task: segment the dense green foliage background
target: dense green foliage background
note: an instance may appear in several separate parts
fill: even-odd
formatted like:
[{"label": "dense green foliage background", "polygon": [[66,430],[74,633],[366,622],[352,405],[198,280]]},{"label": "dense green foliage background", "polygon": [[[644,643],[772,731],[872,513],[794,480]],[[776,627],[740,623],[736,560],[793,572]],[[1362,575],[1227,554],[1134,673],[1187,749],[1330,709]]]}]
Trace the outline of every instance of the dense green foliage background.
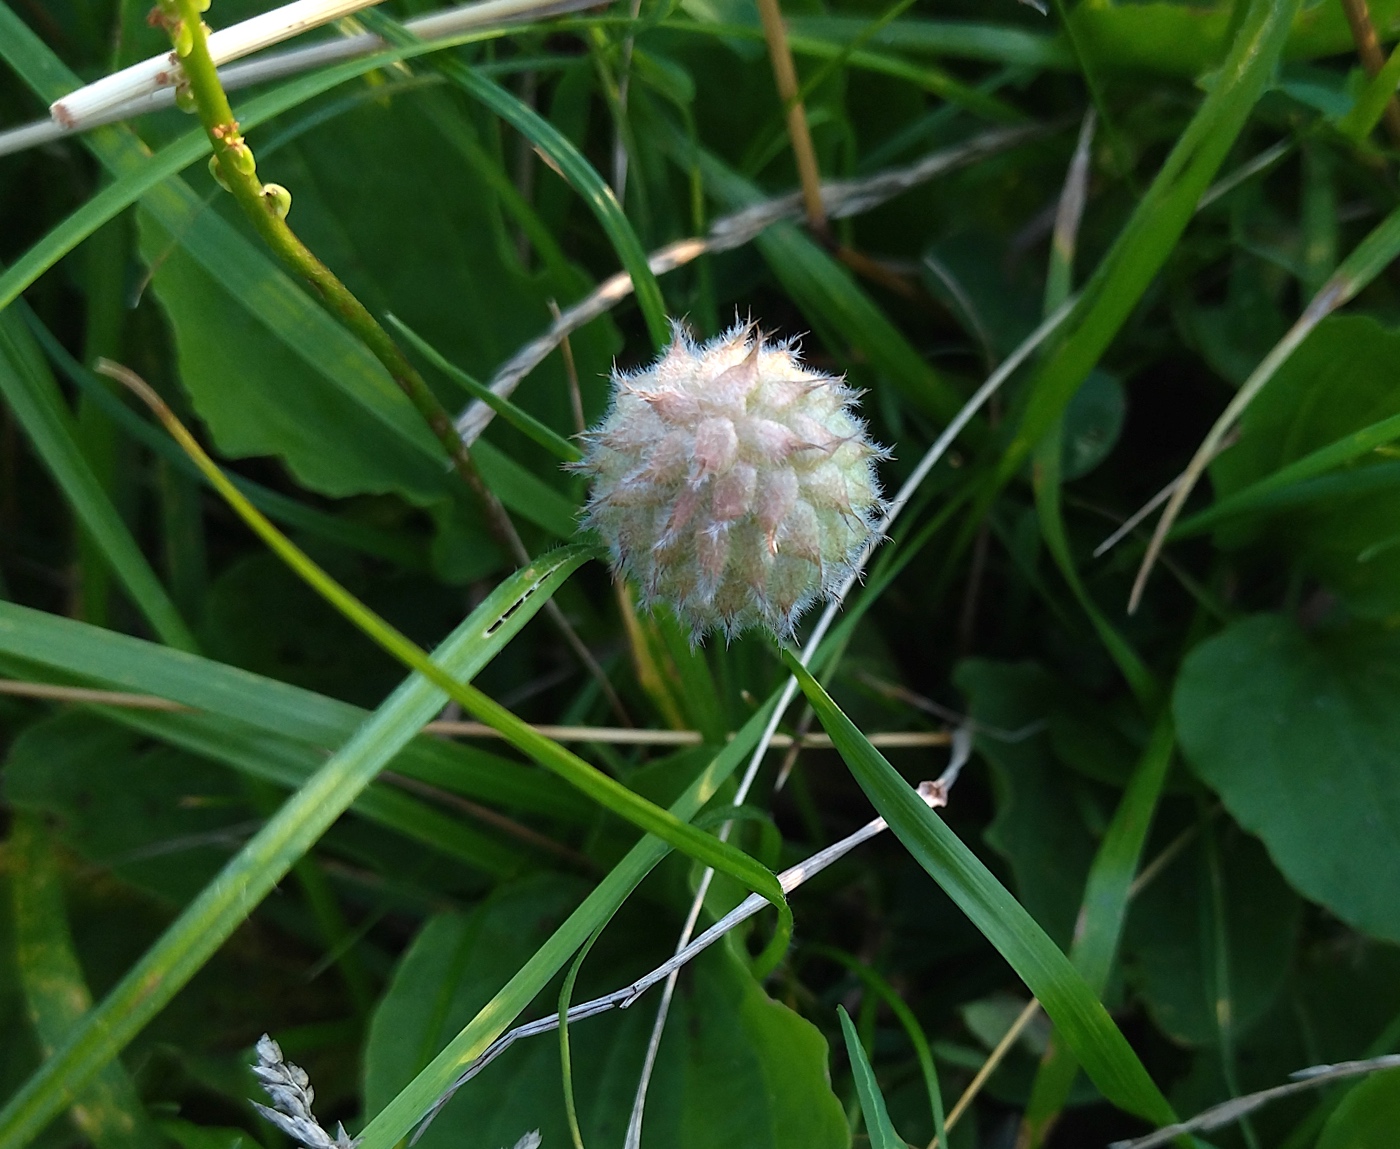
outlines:
[{"label": "dense green foliage background", "polygon": [[[1135,614],[1124,610],[1152,519],[1102,555],[1095,546],[1182,470],[1221,411],[1338,267],[1396,206],[1394,142],[1354,110],[1368,88],[1337,0],[1054,5],[795,0],[784,6],[823,177],[858,180],[1011,125],[1041,129],[813,234],[793,219],[660,278],[667,310],[707,337],[748,315],[859,387],[892,492],[975,388],[1072,289],[1083,292],[1069,318],[968,427],[896,525],[816,669],[845,716],[811,695],[839,750],[803,749],[787,787],[772,789],[785,752],[771,751],[734,842],[779,870],[883,813],[894,827],[795,893],[793,947],[765,981],[750,966],[772,929],[769,913],[685,972],[650,1090],[645,1147],[799,1149],[929,1142],[935,1130],[920,1042],[949,1109],[1035,991],[1044,1003],[950,1135],[954,1148],[1098,1145],[1283,1080],[1299,1067],[1400,1051],[1400,319],[1388,232],[1350,281],[1370,284],[1274,371],[1190,501]],[[263,510],[353,594],[530,723],[612,725],[617,717],[539,608],[552,593],[642,727],[700,730],[704,744],[675,750],[591,741],[579,753],[630,789],[713,832],[786,668],[764,634],[692,651],[672,619],[638,617],[588,551],[556,553],[548,583],[529,599],[428,429],[364,348],[279,267],[207,172],[192,118],[172,110],[0,159],[0,520],[0,678],[173,699],[181,710],[0,695],[5,897],[0,905],[0,1146],[276,1146],[280,1136],[251,1113],[250,1047],[266,1030],[311,1074],[320,1118],[393,1145],[455,1071],[437,1056],[554,1010],[563,969],[600,924],[574,997],[621,987],[670,955],[701,869],[625,820],[501,743],[416,734],[446,700],[343,619],[246,529],[147,413],[90,367],[105,355],[146,377]],[[529,105],[607,179],[619,130],[631,161],[622,208],[643,249],[705,232],[713,219],[797,185],[756,7],[748,0],[645,1],[634,23],[620,5],[493,33],[447,51],[292,81],[234,99],[261,171],[293,192],[292,226],[378,316],[389,313],[479,380],[620,267],[617,235],[499,111]],[[138,0],[15,0],[0,9],[0,123],[35,118],[55,96],[163,47]],[[569,1145],[556,1039],[521,1041],[446,1107],[421,1142],[430,1149],[498,1149],[538,1126],[546,1149]],[[1400,1127],[1400,1070],[1284,1100],[1206,1137],[1219,1146],[1381,1149]],[[570,540],[585,489],[540,443],[497,418],[474,451],[534,556]],[[585,1144],[621,1147],[654,1004],[573,1026],[572,1080]],[[859,734],[945,728],[974,733],[973,760],[936,827]],[[630,297],[569,341],[586,419],[606,409],[609,368],[643,365],[659,351]],[[562,436],[576,431],[564,356],[551,354],[513,401]],[[1050,237],[1081,123],[1094,110],[1083,221],[1057,258]],[[888,750],[888,763],[909,783],[939,775],[947,750]],[[470,393],[419,358],[442,403],[460,411]],[[219,28],[269,5],[216,0],[207,19]],[[721,874],[705,911],[720,914],[747,892]],[[1371,7],[1383,44],[1400,32],[1400,3]],[[99,228],[83,222],[100,192],[116,206]],[[841,1004],[873,1070],[842,1039]],[[400,0],[384,10],[402,19],[434,5]],[[782,729],[813,722],[798,700]]]}]

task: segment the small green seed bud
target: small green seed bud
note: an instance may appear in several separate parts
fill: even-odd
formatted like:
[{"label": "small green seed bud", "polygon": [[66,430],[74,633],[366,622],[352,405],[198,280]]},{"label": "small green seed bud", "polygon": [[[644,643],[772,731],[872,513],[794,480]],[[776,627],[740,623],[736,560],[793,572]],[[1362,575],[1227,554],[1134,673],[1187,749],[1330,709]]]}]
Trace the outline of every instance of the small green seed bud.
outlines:
[{"label": "small green seed bud", "polygon": [[274,183],[266,183],[261,190],[261,195],[270,212],[280,219],[286,219],[289,213],[292,200],[291,193],[284,186]]},{"label": "small green seed bud", "polygon": [[211,0],[197,0],[196,6],[198,11],[203,12],[208,11],[211,6]]},{"label": "small green seed bud", "polygon": [[240,139],[228,145],[227,153],[235,167],[240,173],[250,176],[254,174],[256,169],[256,162],[252,150]]},{"label": "small green seed bud", "polygon": [[187,57],[192,52],[194,44],[193,32],[183,19],[178,19],[170,27],[170,33],[176,54],[182,58]]},{"label": "small green seed bud", "polygon": [[197,111],[197,102],[187,81],[183,80],[176,85],[175,92],[175,100],[177,108],[188,113],[193,113]]},{"label": "small green seed bud", "polygon": [[209,170],[211,175],[224,191],[228,192],[232,191],[221,170],[219,162],[216,156],[210,156],[208,163]]}]

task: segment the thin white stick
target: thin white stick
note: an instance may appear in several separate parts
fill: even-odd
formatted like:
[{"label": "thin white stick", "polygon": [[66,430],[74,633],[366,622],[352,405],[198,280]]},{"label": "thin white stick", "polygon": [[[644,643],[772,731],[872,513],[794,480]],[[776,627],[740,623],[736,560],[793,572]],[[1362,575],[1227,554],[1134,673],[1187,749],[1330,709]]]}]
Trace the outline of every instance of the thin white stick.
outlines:
[{"label": "thin white stick", "polygon": [[[294,2],[210,34],[208,39],[209,51],[216,65],[227,63],[373,5],[380,0],[294,0]],[[183,73],[177,56],[173,50],[134,64],[59,99],[50,106],[50,115],[59,124],[70,128],[107,110],[178,83]]]},{"label": "thin white stick", "polygon": [[[69,134],[173,106],[178,71],[168,54],[140,63],[69,94],[52,105],[50,119],[0,133],[0,156]],[[524,19],[543,18],[597,6],[609,0],[484,0],[407,20],[404,27],[425,41],[449,40],[465,32]],[[386,44],[377,34],[361,33],[267,56],[219,70],[225,91],[232,91],[381,50]],[[210,46],[218,65],[246,55],[316,26],[311,23],[269,25],[258,45],[235,52],[223,50],[240,46],[227,38],[247,26],[287,12],[294,4],[210,35]],[[380,0],[338,0],[332,19],[348,14],[340,9],[364,9]],[[266,35],[280,27],[282,33],[269,40]],[[321,8],[327,7],[325,0],[315,0]],[[141,79],[149,73],[151,82]]]}]

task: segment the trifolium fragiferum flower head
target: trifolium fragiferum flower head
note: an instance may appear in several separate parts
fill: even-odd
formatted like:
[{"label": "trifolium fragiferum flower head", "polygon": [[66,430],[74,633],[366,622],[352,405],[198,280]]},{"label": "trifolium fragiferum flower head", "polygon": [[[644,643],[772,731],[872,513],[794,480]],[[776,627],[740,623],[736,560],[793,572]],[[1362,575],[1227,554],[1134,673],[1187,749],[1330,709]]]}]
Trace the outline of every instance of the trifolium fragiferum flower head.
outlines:
[{"label": "trifolium fragiferum flower head", "polygon": [[837,591],[872,538],[883,505],[873,464],[887,453],[871,442],[854,410],[858,394],[839,379],[803,365],[792,342],[769,343],[751,324],[740,324],[708,343],[698,344],[676,323],[671,345],[651,367],[631,373],[614,371],[612,406],[604,420],[585,435],[586,455],[575,467],[594,480],[585,520],[609,545],[615,570],[628,574],[640,586],[644,605],[668,604],[697,638],[721,628],[728,638],[751,626],[765,626],[781,638],[790,637],[797,617],[812,603]]}]

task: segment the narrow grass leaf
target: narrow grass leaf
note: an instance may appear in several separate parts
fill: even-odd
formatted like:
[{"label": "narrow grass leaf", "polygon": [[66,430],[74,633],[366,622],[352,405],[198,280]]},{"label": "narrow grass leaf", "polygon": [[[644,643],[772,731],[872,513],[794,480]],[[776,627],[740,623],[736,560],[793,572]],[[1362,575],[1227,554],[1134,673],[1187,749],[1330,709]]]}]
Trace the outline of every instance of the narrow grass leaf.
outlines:
[{"label": "narrow grass leaf", "polygon": [[[1126,919],[1133,883],[1170,766],[1175,745],[1174,730],[1169,713],[1160,718],[1145,751],[1132,776],[1092,864],[1069,958],[1096,996],[1104,995]],[[1037,1070],[1023,1123],[1023,1141],[1031,1149],[1040,1146],[1067,1100],[1080,1064],[1072,1051],[1056,1036]]]},{"label": "narrow grass leaf", "polygon": [[885,817],[898,838],[1012,966],[1035,995],[1101,1092],[1116,1106],[1162,1126],[1175,1120],[1172,1109],[1085,980],[1021,905],[927,805],[844,714],[796,658],[785,652],[785,660],[833,743],[876,809]]},{"label": "narrow grass leaf", "polygon": [[905,1143],[896,1133],[888,1115],[886,1104],[856,1030],[844,1006],[838,1005],[838,1013],[871,1149],[906,1149]]},{"label": "narrow grass leaf", "polygon": [[475,398],[483,402],[511,425],[564,462],[575,462],[582,458],[582,453],[569,441],[509,400],[500,396],[448,360],[430,344],[394,315],[387,315],[386,320],[416,350],[430,363]]},{"label": "narrow grass leaf", "polygon": [[[169,1002],[416,732],[440,710],[447,696],[421,675],[412,675],[379,707],[340,750],[298,790],[182,913],[53,1055],[0,1110],[0,1149],[20,1149],[79,1096],[84,1086]],[[517,634],[589,553],[579,548],[555,564],[542,559],[504,581],[438,649],[434,657],[446,673],[469,680]]]},{"label": "narrow grass leaf", "polygon": [[76,440],[70,414],[55,381],[29,335],[14,315],[0,315],[0,392],[32,443],[35,451],[65,495],[68,504],[141,613],[165,643],[188,652],[195,649],[195,639],[98,480]]},{"label": "narrow grass leaf", "polygon": [[[91,996],[73,944],[64,902],[60,870],[52,842],[38,813],[15,812],[6,844],[13,904],[16,966],[29,1015],[45,1054],[51,1054],[91,1008]],[[133,1081],[119,1062],[112,1062],[93,1078],[70,1112],[81,1135],[98,1149],[154,1149],[162,1143],[142,1104]]]}]

